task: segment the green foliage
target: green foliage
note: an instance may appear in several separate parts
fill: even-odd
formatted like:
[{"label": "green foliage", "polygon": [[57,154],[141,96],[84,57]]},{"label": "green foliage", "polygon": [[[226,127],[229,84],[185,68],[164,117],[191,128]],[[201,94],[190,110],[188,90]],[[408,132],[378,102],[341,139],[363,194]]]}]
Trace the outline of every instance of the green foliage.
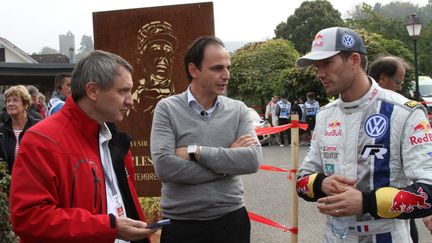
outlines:
[{"label": "green foliage", "polygon": [[160,197],[139,197],[140,204],[142,209],[145,214],[147,223],[150,223],[155,222],[161,219],[162,219],[160,207]]},{"label": "green foliage", "polygon": [[329,99],[326,94],[324,89],[320,81],[316,76],[315,70],[313,66],[307,68],[301,68],[295,67],[283,70],[281,73],[281,80],[284,80],[284,88],[283,97],[287,97],[290,99],[295,99],[301,97],[305,98],[307,92],[313,91],[316,95],[316,99],[320,102],[326,103]]},{"label": "green foliage", "polygon": [[[407,16],[413,13],[417,13],[420,18],[425,25],[432,21],[432,0],[425,6],[420,6],[413,1],[411,2],[393,1],[385,5],[377,3],[372,7],[368,5],[371,11],[372,11],[376,14],[383,16],[388,19],[396,19],[405,20]],[[367,13],[364,12],[364,7],[365,3],[361,3],[363,4],[356,5],[354,11],[350,13],[351,19],[358,20],[364,19],[369,17]]]},{"label": "green foliage", "polygon": [[83,35],[81,39],[79,51],[79,53],[89,53],[94,50],[94,46],[93,41],[91,36]]},{"label": "green foliage", "polygon": [[[392,43],[380,43],[391,46],[386,46],[380,49],[386,48],[388,54],[399,55],[396,51],[389,51],[394,47],[399,50],[398,45],[403,45],[410,53],[408,58],[405,54],[403,57],[413,65],[413,42],[406,31],[405,22],[407,18],[411,13],[416,12],[423,24],[420,36],[417,40],[418,66],[419,70],[419,74],[432,75],[432,46],[432,0],[429,0],[429,2],[425,7],[420,7],[412,3],[395,1],[383,6],[376,4],[373,8],[368,4],[357,5],[354,12],[351,14],[351,18],[346,21],[351,28],[364,29],[368,32],[372,32],[380,34],[383,38],[396,41]],[[412,80],[413,75],[410,71],[406,80]]]},{"label": "green foliage", "polygon": [[371,62],[379,56],[384,55],[393,55],[398,56],[408,61],[412,63],[413,57],[412,51],[406,48],[402,42],[396,39],[386,39],[380,34],[375,33],[367,31],[363,29],[354,30],[361,35],[365,43],[367,51],[368,61]]},{"label": "green foliage", "polygon": [[77,62],[94,50],[94,44],[91,36],[83,35],[81,39],[80,46],[80,47],[77,54],[75,56],[75,61]]},{"label": "green foliage", "polygon": [[[362,17],[357,19],[347,19],[346,21],[350,28],[357,29],[364,29],[368,31],[381,34],[384,38],[391,39],[397,39],[405,42],[409,39],[406,29],[404,25],[404,19],[396,18],[390,18],[383,15],[377,10],[373,9],[369,4],[364,3],[357,11],[361,11]],[[402,16],[407,16],[406,14]]]},{"label": "green foliage", "polygon": [[300,7],[296,9],[293,15],[289,16],[286,22],[283,22],[277,25],[275,32],[276,38],[282,38],[291,41],[294,45],[297,51],[301,53],[306,53],[310,51],[311,42],[318,31],[325,28],[336,26],[345,26],[340,13],[340,12],[333,8],[330,2],[323,0],[317,0],[315,1],[306,1],[302,3]]},{"label": "green foliage", "polygon": [[[376,33],[372,33],[362,29],[360,30],[356,30],[362,37],[365,43],[368,54],[368,62],[369,64],[375,60],[378,56],[392,55],[397,56],[402,58],[406,61],[411,64],[414,60],[412,51],[405,47],[405,45],[400,41],[396,39],[386,39],[381,35]],[[414,84],[410,81],[414,79],[414,70],[412,69],[407,70],[407,71],[403,89],[404,92],[407,92],[412,85]]]},{"label": "green foliage", "polygon": [[231,77],[228,90],[228,96],[239,99],[250,105],[264,105],[266,100],[270,98],[273,94],[280,94],[284,88],[284,81],[280,79],[280,72],[295,65],[295,60],[299,58],[299,55],[290,42],[285,40],[278,39],[261,42],[251,43],[236,51],[231,57]]},{"label": "green foliage", "polygon": [[418,48],[418,63],[419,73],[424,75],[431,76],[432,78],[432,26],[432,22],[431,22],[427,25],[422,27],[420,38],[417,40]]},{"label": "green foliage", "polygon": [[9,197],[9,190],[11,178],[11,176],[7,174],[1,178],[0,183],[0,242],[3,243],[9,243],[18,242],[18,237],[14,234],[12,230],[12,226],[10,222],[10,218]]}]

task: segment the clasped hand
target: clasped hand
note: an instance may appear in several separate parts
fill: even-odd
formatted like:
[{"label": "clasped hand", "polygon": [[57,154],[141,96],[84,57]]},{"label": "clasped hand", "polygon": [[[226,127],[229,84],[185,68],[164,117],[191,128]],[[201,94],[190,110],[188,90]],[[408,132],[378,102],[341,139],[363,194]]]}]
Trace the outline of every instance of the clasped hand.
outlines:
[{"label": "clasped hand", "polygon": [[324,179],[322,183],[322,191],[329,196],[321,198],[316,202],[318,202],[317,207],[321,213],[333,216],[346,216],[357,215],[362,213],[362,192],[354,188],[356,181],[340,175],[332,175]]}]

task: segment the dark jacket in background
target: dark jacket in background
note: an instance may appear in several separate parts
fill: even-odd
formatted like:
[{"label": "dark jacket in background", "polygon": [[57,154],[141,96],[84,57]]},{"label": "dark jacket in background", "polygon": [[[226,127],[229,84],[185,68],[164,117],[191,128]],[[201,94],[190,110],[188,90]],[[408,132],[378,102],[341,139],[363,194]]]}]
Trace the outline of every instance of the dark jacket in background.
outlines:
[{"label": "dark jacket in background", "polygon": [[[14,161],[15,161],[15,154],[16,138],[13,131],[12,124],[12,119],[9,117],[4,124],[0,126],[0,157],[7,161],[8,172],[11,174]],[[28,120],[19,136],[19,144],[25,132],[31,127],[41,120],[34,118],[27,114]]]}]

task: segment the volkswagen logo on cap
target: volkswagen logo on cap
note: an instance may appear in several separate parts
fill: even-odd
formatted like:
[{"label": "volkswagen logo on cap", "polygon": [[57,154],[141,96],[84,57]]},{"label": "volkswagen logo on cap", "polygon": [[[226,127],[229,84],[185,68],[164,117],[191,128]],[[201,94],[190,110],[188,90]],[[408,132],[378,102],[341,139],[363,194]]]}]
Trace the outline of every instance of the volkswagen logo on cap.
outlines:
[{"label": "volkswagen logo on cap", "polygon": [[351,35],[347,35],[347,34],[342,36],[342,45],[346,47],[347,48],[352,48],[355,44],[355,40]]}]

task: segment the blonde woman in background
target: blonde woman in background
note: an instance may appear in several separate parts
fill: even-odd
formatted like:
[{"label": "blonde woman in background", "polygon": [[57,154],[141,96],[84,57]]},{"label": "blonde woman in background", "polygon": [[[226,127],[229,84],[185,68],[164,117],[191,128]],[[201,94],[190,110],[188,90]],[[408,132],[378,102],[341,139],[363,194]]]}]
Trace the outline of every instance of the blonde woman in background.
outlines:
[{"label": "blonde woman in background", "polygon": [[11,174],[14,161],[18,152],[19,144],[26,130],[38,122],[39,120],[29,116],[27,112],[30,106],[30,102],[31,97],[27,89],[22,85],[15,86],[12,86],[4,92],[6,111],[9,117],[6,121],[0,128],[0,156],[7,161],[8,172]]}]

